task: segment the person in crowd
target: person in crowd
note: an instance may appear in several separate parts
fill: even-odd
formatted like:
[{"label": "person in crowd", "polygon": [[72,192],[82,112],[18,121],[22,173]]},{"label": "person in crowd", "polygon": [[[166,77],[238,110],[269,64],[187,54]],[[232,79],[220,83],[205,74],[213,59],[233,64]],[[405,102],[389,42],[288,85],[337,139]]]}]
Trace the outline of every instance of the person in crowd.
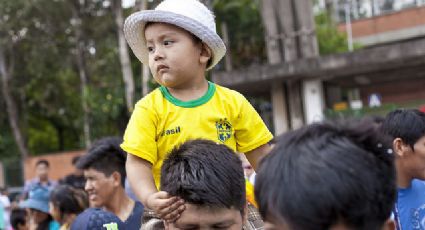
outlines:
[{"label": "person in crowd", "polygon": [[[143,226],[144,230],[156,229],[220,229],[239,230],[243,228],[247,230],[256,229],[263,229],[263,223],[257,212],[256,216],[251,204],[247,204],[245,193],[245,182],[241,159],[229,148],[225,145],[216,143],[212,141],[199,139],[188,141],[172,150],[162,165],[161,174],[161,186],[163,195],[167,194],[178,197],[184,200],[186,208],[175,222],[165,222],[152,219],[148,219]],[[176,204],[169,204],[170,209],[177,208]],[[153,215],[152,209],[146,214]]]},{"label": "person in crowd", "polygon": [[10,224],[10,216],[11,204],[10,200],[8,196],[8,189],[5,187],[1,187],[0,190],[0,204],[3,208],[3,213],[4,229],[10,229],[11,225]]},{"label": "person in crowd", "polygon": [[50,195],[50,199],[49,206],[50,213],[54,220],[55,220],[61,224],[60,230],[69,230],[72,223],[78,214],[79,214],[89,207],[88,197],[85,191],[74,187],[69,185],[57,185],[52,191]]},{"label": "person in crowd", "polygon": [[398,109],[388,113],[382,125],[382,129],[384,133],[390,135],[392,139],[392,145],[395,155],[395,163],[397,171],[397,176],[398,196],[396,204],[393,210],[394,218],[396,222],[398,229],[408,230],[415,229],[425,229],[425,163],[425,113],[415,109]]},{"label": "person in crowd", "polygon": [[85,211],[78,215],[71,226],[71,230],[134,230],[139,230],[136,228],[130,228],[126,227],[124,223],[115,215],[112,213],[99,208],[90,208],[85,210]]},{"label": "person in crowd", "polygon": [[36,186],[41,186],[51,190],[57,183],[56,181],[49,179],[49,168],[50,166],[48,161],[43,159],[39,159],[36,163],[35,167],[36,177],[30,180],[26,181],[24,187],[22,195],[22,199],[26,199],[28,196],[28,194],[31,189]]},{"label": "person in crowd", "polygon": [[370,119],[359,121],[346,121],[342,123],[316,123],[297,130],[288,132],[279,138],[271,153],[263,159],[257,172],[255,192],[260,212],[265,222],[265,229],[284,230],[294,229],[313,230],[345,230],[356,229],[375,230],[394,229],[394,223],[391,219],[391,212],[396,196],[396,179],[394,161],[389,138],[382,134],[374,122]]},{"label": "person in crowd", "polygon": [[21,208],[16,208],[12,210],[11,209],[10,219],[11,225],[13,229],[14,230],[29,230],[27,222],[27,212],[25,209]]},{"label": "person in crowd", "polygon": [[92,207],[96,207],[103,208],[113,213],[120,218],[128,229],[139,229],[141,225],[141,220],[143,212],[143,206],[140,202],[132,200],[126,193],[124,187],[126,175],[125,164],[127,155],[119,146],[123,139],[116,137],[105,137],[94,143],[92,147],[88,150],[87,154],[81,157],[77,163],[77,167],[83,170],[86,181],[85,189],[88,194],[89,200]]},{"label": "person in crowd", "polygon": [[66,184],[74,187],[78,189],[84,189],[85,183],[85,179],[83,173],[83,171],[77,168],[76,165],[80,157],[81,156],[76,156],[72,158],[72,165],[74,166],[75,170],[74,172],[69,175],[68,175],[59,181],[59,184]]},{"label": "person in crowd", "polygon": [[[165,194],[159,190],[161,166],[168,153],[176,146],[188,140],[199,138],[207,139],[226,145],[235,151],[245,153],[254,170],[258,160],[270,150],[268,143],[273,137],[260,117],[248,100],[240,93],[215,84],[206,80],[206,71],[212,69],[222,58],[227,50],[224,43],[216,32],[216,27],[213,13],[198,0],[164,0],[153,10],[139,11],[129,16],[124,23],[124,34],[129,45],[138,59],[145,64],[149,64],[150,70],[154,78],[161,86],[140,100],[136,105],[125,132],[122,147],[129,154],[126,167],[130,183],[136,195],[147,209],[151,209],[168,221],[174,221],[184,209],[184,203],[182,199]],[[179,205],[176,209],[167,209],[170,202]]]},{"label": "person in crowd", "polygon": [[27,209],[28,215],[28,223],[29,230],[59,230],[60,226],[57,222],[53,220],[52,216],[49,213],[49,202],[50,190],[44,186],[34,186],[29,192],[29,198],[21,203],[20,207]]}]

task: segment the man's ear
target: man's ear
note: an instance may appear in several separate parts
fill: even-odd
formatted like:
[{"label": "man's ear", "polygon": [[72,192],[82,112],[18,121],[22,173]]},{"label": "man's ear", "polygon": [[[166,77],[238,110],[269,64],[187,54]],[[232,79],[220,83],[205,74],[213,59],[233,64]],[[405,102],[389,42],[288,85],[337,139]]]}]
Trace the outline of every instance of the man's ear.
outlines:
[{"label": "man's ear", "polygon": [[111,176],[113,180],[113,184],[117,186],[121,186],[121,174],[119,172],[115,171],[111,174]]},{"label": "man's ear", "polygon": [[170,223],[166,222],[168,221],[163,221],[164,227],[165,230],[171,229],[170,228]]},{"label": "man's ear", "polygon": [[396,229],[395,222],[391,219],[389,218],[384,224],[382,228],[382,230],[394,230]]},{"label": "man's ear", "polygon": [[406,144],[405,144],[401,138],[395,138],[393,141],[393,147],[395,154],[399,157],[403,157],[409,149],[411,147]]},{"label": "man's ear", "polygon": [[210,48],[204,43],[202,41],[201,45],[200,62],[201,64],[205,64],[208,65],[209,61],[212,60],[212,52]]},{"label": "man's ear", "polygon": [[243,211],[244,215],[242,217],[243,223],[247,223],[248,219],[248,203],[249,202],[245,201],[244,209]]}]

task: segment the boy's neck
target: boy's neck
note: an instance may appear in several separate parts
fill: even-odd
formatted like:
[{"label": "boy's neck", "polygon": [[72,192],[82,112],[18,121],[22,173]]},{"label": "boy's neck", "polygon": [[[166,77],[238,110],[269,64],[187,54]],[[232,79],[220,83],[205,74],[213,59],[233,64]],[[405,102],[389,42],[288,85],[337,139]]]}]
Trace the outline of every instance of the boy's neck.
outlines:
[{"label": "boy's neck", "polygon": [[208,90],[208,82],[204,77],[203,79],[190,85],[183,87],[175,88],[167,87],[168,90],[171,95],[177,99],[184,102],[198,99],[205,95],[205,94]]}]

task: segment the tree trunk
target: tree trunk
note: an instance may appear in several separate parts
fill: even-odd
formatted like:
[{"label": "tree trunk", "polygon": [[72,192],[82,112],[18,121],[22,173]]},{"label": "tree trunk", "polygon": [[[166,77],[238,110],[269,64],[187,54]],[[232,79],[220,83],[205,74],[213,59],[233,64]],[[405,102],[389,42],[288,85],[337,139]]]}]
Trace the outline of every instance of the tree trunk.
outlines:
[{"label": "tree trunk", "polygon": [[14,138],[20,152],[22,160],[26,159],[28,155],[28,149],[26,145],[24,137],[21,130],[19,126],[19,119],[17,110],[17,106],[13,98],[9,85],[9,81],[11,78],[10,74],[10,70],[7,69],[5,57],[5,50],[0,46],[0,71],[2,86],[2,95],[6,103],[6,110],[11,128],[14,136]]},{"label": "tree trunk", "polygon": [[[149,66],[146,64],[142,64],[141,78],[142,90],[142,94],[143,96],[147,95],[150,91],[149,84],[150,77],[150,73]],[[139,8],[139,10],[147,10],[148,8],[148,0],[140,0],[138,4],[135,6]]]},{"label": "tree trunk", "polygon": [[226,71],[230,71],[233,69],[232,62],[232,56],[230,46],[230,42],[228,30],[227,24],[226,22],[222,22],[221,27],[223,38],[223,40],[227,48],[226,54],[224,58],[225,60],[225,69]]},{"label": "tree trunk", "polygon": [[212,7],[212,0],[201,0],[201,1],[206,7],[212,11],[213,10]]},{"label": "tree trunk", "polygon": [[76,51],[76,55],[75,57],[80,79],[81,101],[82,106],[83,110],[83,124],[84,142],[86,147],[89,147],[91,144],[90,121],[90,114],[89,116],[90,111],[88,103],[88,72],[86,67],[85,50],[85,38],[84,33],[81,27],[82,26],[81,7],[80,3],[78,0],[74,2],[73,14],[73,18],[75,21],[75,32],[76,42],[75,47]]},{"label": "tree trunk", "polygon": [[119,55],[121,64],[121,68],[123,76],[123,79],[125,87],[125,95],[127,108],[130,114],[133,110],[134,100],[134,94],[135,88],[132,69],[127,45],[125,39],[123,31],[123,22],[124,22],[122,10],[122,0],[115,0],[112,5],[115,19],[116,27],[117,25],[118,41]]}]

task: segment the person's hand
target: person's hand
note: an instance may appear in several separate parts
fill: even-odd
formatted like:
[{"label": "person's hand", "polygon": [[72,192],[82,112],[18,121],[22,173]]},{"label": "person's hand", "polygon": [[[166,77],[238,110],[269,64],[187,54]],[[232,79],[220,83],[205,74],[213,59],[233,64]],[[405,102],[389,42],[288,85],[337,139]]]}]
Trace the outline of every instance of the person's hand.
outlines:
[{"label": "person's hand", "polygon": [[159,191],[150,195],[147,200],[147,208],[151,209],[162,219],[170,223],[174,222],[178,219],[185,208],[184,204],[184,200],[178,197],[171,197],[168,193],[163,191]]}]

